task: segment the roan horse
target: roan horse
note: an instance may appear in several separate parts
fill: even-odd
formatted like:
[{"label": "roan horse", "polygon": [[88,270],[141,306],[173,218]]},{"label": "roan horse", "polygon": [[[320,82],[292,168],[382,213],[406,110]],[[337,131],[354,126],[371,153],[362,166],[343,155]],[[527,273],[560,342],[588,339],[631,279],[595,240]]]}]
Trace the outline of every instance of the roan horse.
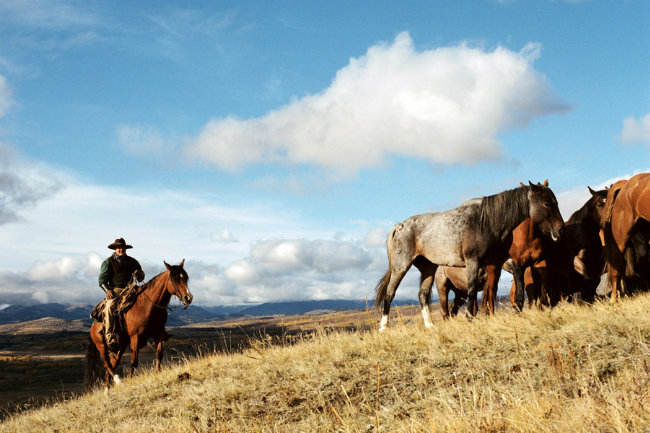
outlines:
[{"label": "roan horse", "polygon": [[389,233],[386,243],[389,262],[388,270],[376,286],[375,306],[383,305],[383,313],[380,325],[380,332],[387,328],[390,306],[397,288],[409,268],[414,265],[421,271],[421,279],[419,297],[425,326],[432,327],[426,293],[430,291],[438,265],[458,267],[466,266],[468,281],[468,311],[474,313],[477,294],[479,268],[488,265],[501,266],[507,258],[512,239],[512,230],[529,216],[541,229],[555,240],[559,240],[564,229],[564,225],[555,196],[548,187],[540,184],[534,185],[530,181],[528,185],[487,197],[471,199],[454,209],[441,212],[417,215],[395,225]]},{"label": "roan horse", "polygon": [[132,376],[138,365],[138,357],[139,349],[145,346],[149,338],[153,339],[156,345],[156,369],[160,369],[163,352],[163,342],[168,340],[170,336],[165,330],[165,324],[168,316],[167,309],[172,295],[177,296],[186,308],[192,301],[193,297],[188,288],[188,274],[183,268],[184,260],[178,265],[170,265],[164,262],[166,270],[138,288],[138,295],[132,307],[123,314],[123,324],[119,342],[119,347],[116,353],[110,352],[103,337],[103,323],[94,321],[91,327],[87,358],[90,376],[96,377],[97,373],[97,354],[101,355],[106,371],[105,386],[107,390],[113,379],[117,385],[122,382],[115,370],[128,346],[131,351],[130,375]]},{"label": "roan horse", "polygon": [[615,184],[608,192],[606,208],[601,221],[604,237],[604,250],[608,268],[608,275],[611,288],[611,302],[616,301],[623,277],[633,272],[630,268],[634,266],[633,251],[630,244],[630,239],[638,233],[643,234],[646,244],[650,235],[650,173],[642,173],[632,177],[628,181]]}]

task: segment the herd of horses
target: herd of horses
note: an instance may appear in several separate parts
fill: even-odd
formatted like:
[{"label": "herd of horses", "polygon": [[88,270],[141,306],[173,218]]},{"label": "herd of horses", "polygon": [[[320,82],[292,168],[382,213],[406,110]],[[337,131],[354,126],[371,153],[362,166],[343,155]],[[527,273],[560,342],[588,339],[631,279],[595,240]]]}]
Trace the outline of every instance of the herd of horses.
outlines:
[{"label": "herd of horses", "polygon": [[[421,273],[419,299],[425,327],[432,327],[429,308],[432,287],[435,281],[443,318],[449,318],[448,294],[455,292],[450,314],[454,316],[466,301],[469,316],[478,313],[477,292],[482,291],[483,310],[488,314],[494,313],[497,286],[503,268],[513,274],[514,283],[511,292],[511,301],[516,310],[522,310],[526,293],[530,304],[553,306],[563,299],[579,299],[586,302],[594,301],[601,274],[607,272],[612,290],[610,300],[615,301],[620,292],[630,292],[634,289],[647,290],[650,285],[650,258],[648,252],[650,233],[650,173],[643,173],[599,191],[590,190],[591,198],[565,222],[559,212],[557,199],[547,183],[529,184],[491,196],[472,199],[451,210],[413,216],[395,225],[389,233],[386,243],[389,265],[387,271],[376,286],[375,304],[383,309],[379,331],[386,330],[392,300],[406,272],[414,265]],[[131,376],[137,366],[139,350],[152,338],[156,347],[156,368],[159,369],[163,354],[163,343],[171,337],[165,330],[169,302],[174,295],[187,307],[192,301],[183,259],[179,265],[165,264],[166,270],[138,288],[138,295],[133,306],[124,313],[119,349],[111,352],[104,340],[101,322],[94,322],[90,331],[91,342],[88,346],[88,376],[97,378],[99,358],[104,362],[106,390],[112,382],[121,383],[116,368],[127,349],[131,350]]]},{"label": "herd of horses", "polygon": [[[432,284],[436,283],[443,319],[455,314],[466,301],[469,316],[474,316],[478,313],[477,292],[483,290],[482,306],[485,313],[493,314],[498,282],[503,269],[513,274],[513,286],[509,296],[515,310],[522,311],[527,293],[529,305],[553,306],[563,299],[593,302],[602,274],[607,273],[613,303],[621,293],[650,289],[650,173],[641,173],[599,191],[587,187],[592,197],[565,222],[561,217],[556,198],[547,183],[522,185],[518,188],[487,197],[472,199],[451,210],[413,216],[395,225],[388,235],[386,243],[389,265],[386,273],[375,288],[375,306],[384,307],[379,329],[383,331],[387,328],[391,302],[402,279],[412,265],[421,272],[419,299],[425,327],[432,327],[429,308]],[[454,291],[454,301],[449,312],[448,297]]]}]

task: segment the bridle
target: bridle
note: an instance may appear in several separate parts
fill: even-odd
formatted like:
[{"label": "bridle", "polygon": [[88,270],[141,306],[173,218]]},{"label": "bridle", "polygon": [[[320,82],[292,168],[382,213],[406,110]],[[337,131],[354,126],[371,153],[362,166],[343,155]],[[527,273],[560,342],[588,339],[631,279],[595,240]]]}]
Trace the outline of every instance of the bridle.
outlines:
[{"label": "bridle", "polygon": [[[171,307],[169,305],[165,306],[159,304],[150,298],[143,289],[140,293],[148,300],[154,305],[152,306],[162,309],[166,309],[172,312],[177,309],[181,307],[181,304]],[[174,290],[173,295],[177,297],[184,306],[183,311],[188,308],[189,304],[185,304],[182,300],[179,287],[176,284],[171,277],[171,273],[170,271],[169,279],[172,285]],[[136,278],[133,274],[132,280]],[[143,283],[140,287],[144,287]]]}]

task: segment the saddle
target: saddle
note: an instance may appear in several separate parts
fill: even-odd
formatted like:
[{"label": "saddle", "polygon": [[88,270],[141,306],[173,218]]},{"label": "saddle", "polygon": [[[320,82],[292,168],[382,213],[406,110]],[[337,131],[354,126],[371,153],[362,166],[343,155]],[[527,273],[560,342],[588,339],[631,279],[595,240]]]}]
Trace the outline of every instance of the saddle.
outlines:
[{"label": "saddle", "polygon": [[[122,314],[129,310],[134,304],[140,292],[140,287],[134,277],[117,298],[117,306],[115,310],[115,314],[122,316]],[[105,299],[103,299],[92,309],[90,316],[93,319],[98,322],[103,322],[103,314],[105,306]]]}]

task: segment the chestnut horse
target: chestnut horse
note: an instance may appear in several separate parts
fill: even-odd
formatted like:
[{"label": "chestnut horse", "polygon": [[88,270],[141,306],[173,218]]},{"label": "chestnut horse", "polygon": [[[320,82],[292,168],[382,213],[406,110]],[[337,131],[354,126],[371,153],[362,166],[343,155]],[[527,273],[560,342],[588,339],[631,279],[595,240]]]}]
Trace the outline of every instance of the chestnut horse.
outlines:
[{"label": "chestnut horse", "polygon": [[647,242],[650,235],[650,173],[641,173],[623,182],[619,182],[610,188],[607,198],[606,210],[601,221],[604,237],[604,246],[605,257],[608,267],[608,275],[611,288],[611,301],[615,302],[623,279],[626,275],[632,273],[630,268],[634,266],[634,261],[629,254],[633,252],[629,240],[638,233],[641,233]]},{"label": "chestnut horse", "polygon": [[487,197],[471,199],[454,209],[441,212],[413,216],[395,225],[389,234],[386,243],[389,265],[388,269],[375,288],[375,304],[378,308],[383,303],[383,312],[379,329],[383,332],[387,328],[390,306],[398,286],[406,273],[414,264],[421,273],[419,298],[425,326],[432,327],[426,294],[431,290],[435,273],[439,265],[466,268],[468,284],[468,312],[474,313],[478,287],[478,272],[480,267],[491,265],[500,267],[508,257],[508,250],[511,244],[513,229],[528,217],[553,239],[559,240],[564,227],[555,196],[547,186],[539,184],[535,185],[529,182],[529,186],[524,186]]},{"label": "chestnut horse", "polygon": [[163,354],[163,342],[168,340],[170,336],[165,329],[165,325],[168,315],[167,310],[172,295],[176,296],[187,308],[194,299],[187,286],[189,277],[183,268],[184,260],[178,265],[170,265],[164,262],[166,270],[138,288],[138,295],[132,307],[123,314],[123,323],[119,338],[119,347],[116,353],[110,352],[104,338],[103,323],[95,321],[91,326],[90,335],[91,340],[87,356],[89,372],[92,376],[97,376],[96,363],[92,362],[92,358],[97,358],[97,352],[101,355],[106,371],[105,386],[107,390],[113,380],[117,384],[121,383],[120,377],[115,370],[127,348],[131,349],[131,356],[130,375],[132,376],[138,365],[138,359],[139,349],[145,346],[149,338],[153,339],[156,345],[156,369],[159,370]]}]

